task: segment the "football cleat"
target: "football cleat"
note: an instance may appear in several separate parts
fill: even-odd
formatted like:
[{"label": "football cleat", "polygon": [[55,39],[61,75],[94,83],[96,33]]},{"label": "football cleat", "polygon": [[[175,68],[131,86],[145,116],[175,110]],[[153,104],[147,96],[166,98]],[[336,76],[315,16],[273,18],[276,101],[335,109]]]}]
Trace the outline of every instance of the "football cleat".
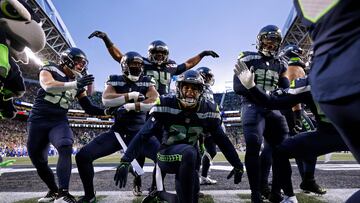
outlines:
[{"label": "football cleat", "polygon": [[133,186],[133,192],[134,196],[140,196],[142,195],[141,184],[142,186],[141,180],[141,176],[136,176],[134,177]]},{"label": "football cleat", "polygon": [[83,196],[81,197],[80,198],[77,202],[78,203],[97,203],[96,197],[95,196],[91,198],[90,198]]},{"label": "football cleat", "polygon": [[213,179],[212,180],[209,176],[207,177],[200,176],[200,180],[198,181],[200,181],[200,185],[212,185],[217,183],[217,181]]},{"label": "football cleat", "polygon": [[53,202],[56,198],[58,194],[57,192],[52,191],[48,191],[48,193],[43,197],[38,200],[39,203],[42,203]]},{"label": "football cleat", "polygon": [[268,199],[271,192],[270,187],[267,185],[265,186],[261,189],[261,194],[264,199]]},{"label": "football cleat", "polygon": [[73,196],[67,192],[65,193],[59,194],[59,197],[53,202],[56,203],[77,203],[77,202],[74,196]]},{"label": "football cleat", "polygon": [[312,180],[308,181],[304,181],[300,184],[300,188],[306,193],[313,192],[313,193],[321,195],[326,194],[327,191],[317,184],[315,180]]},{"label": "football cleat", "polygon": [[157,197],[158,193],[157,191],[151,191],[153,192],[149,192],[149,194],[140,202],[143,203],[163,203],[163,202],[158,196]]}]

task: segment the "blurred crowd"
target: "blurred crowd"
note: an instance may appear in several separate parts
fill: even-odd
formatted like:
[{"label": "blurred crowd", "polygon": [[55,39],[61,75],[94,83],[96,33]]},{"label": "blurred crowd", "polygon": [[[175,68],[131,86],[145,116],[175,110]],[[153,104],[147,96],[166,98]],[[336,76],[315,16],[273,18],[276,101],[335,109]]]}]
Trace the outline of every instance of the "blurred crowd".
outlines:
[{"label": "blurred crowd", "polygon": [[[26,121],[22,120],[1,120],[0,125],[0,155],[5,156],[14,157],[27,156],[26,142],[27,138]],[[74,136],[74,146],[73,153],[76,153],[82,146],[86,144],[96,136],[102,132],[106,131],[106,128],[100,128],[88,127],[82,125],[72,128]],[[235,110],[240,110],[240,98],[233,92],[227,92],[226,94],[222,93],[218,93],[214,94],[215,101],[219,104],[223,101],[222,111]],[[38,90],[40,87],[38,80],[30,79],[25,79],[26,88],[26,92],[24,96],[17,100],[33,104]],[[241,128],[238,126],[227,126],[226,128],[229,139],[233,142],[237,149],[243,151],[244,149],[244,139],[241,133]],[[90,98],[93,103],[102,107],[101,92],[97,91],[92,94]],[[86,114],[74,112],[69,114],[74,118],[82,118],[86,117]],[[53,146],[49,146],[49,156],[58,154],[57,153]],[[76,102],[73,102],[71,109],[81,109],[80,105]],[[27,74],[32,73],[32,76],[37,77],[37,70],[33,70],[34,73],[27,71]],[[79,120],[78,124],[86,123],[89,121],[85,120]],[[27,108],[22,107],[21,110],[25,110]]]}]

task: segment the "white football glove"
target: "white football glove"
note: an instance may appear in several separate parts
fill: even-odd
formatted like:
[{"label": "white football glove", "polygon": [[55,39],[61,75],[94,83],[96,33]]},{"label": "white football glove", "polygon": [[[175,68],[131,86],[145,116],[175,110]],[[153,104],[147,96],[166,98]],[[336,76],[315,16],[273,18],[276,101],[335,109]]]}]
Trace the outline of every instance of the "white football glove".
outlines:
[{"label": "white football glove", "polygon": [[[237,64],[235,64],[234,72],[235,74],[239,79],[243,86],[247,89],[249,89],[255,86],[256,85],[254,81],[255,75],[247,66],[243,61],[238,60]],[[253,69],[253,67],[250,68]]]}]

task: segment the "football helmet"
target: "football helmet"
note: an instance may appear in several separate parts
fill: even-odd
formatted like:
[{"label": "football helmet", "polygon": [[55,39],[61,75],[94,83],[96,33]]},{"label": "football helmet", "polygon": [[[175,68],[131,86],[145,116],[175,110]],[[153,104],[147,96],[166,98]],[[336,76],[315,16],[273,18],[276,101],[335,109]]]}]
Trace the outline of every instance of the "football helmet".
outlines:
[{"label": "football helmet", "polygon": [[257,36],[257,40],[256,45],[257,50],[266,56],[272,57],[276,56],[282,40],[281,31],[277,26],[273,25],[267,25],[261,29]]},{"label": "football helmet", "polygon": [[160,65],[167,62],[169,58],[169,50],[167,45],[163,42],[159,40],[156,40],[151,43],[148,48],[148,57],[150,61],[158,65]]},{"label": "football helmet", "polygon": [[[60,55],[60,64],[65,65],[73,71],[75,71],[81,74],[84,70],[87,70],[88,61],[86,56],[84,52],[81,49],[73,47],[63,51]],[[82,69],[80,70],[75,70],[75,65],[77,65],[77,64],[81,65]]]},{"label": "football helmet", "polygon": [[130,80],[134,82],[138,81],[140,76],[143,72],[143,68],[144,62],[142,57],[139,53],[135,52],[126,52],[128,53],[124,54],[121,60],[121,65],[123,74]]},{"label": "football helmet", "polygon": [[287,60],[291,59],[289,58],[298,57],[302,57],[303,53],[303,49],[296,45],[291,44],[286,46],[280,51],[279,56],[279,58],[283,58]]},{"label": "football helmet", "polygon": [[205,84],[210,86],[214,85],[215,81],[214,76],[211,69],[207,67],[200,67],[196,69],[197,73],[198,71],[199,73],[203,78]]},{"label": "football helmet", "polygon": [[[195,107],[198,103],[204,91],[204,81],[202,77],[197,71],[193,70],[188,70],[182,74],[177,77],[176,84],[176,96],[178,100],[182,103],[184,107],[188,108],[189,107]],[[188,94],[191,93],[193,94]]]},{"label": "football helmet", "polygon": [[303,49],[296,45],[291,44],[286,46],[285,46],[280,52],[278,56],[283,62],[289,65],[293,65],[300,66],[304,68],[305,68],[305,64],[303,61],[303,53],[304,53]]}]

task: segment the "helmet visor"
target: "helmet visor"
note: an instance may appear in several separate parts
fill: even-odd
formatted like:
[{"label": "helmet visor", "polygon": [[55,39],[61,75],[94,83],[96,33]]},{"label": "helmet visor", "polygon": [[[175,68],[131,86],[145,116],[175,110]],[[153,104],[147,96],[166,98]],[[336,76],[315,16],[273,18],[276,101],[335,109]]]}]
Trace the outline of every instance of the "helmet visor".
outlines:
[{"label": "helmet visor", "polygon": [[132,61],[128,63],[129,71],[129,75],[136,76],[140,76],[142,72],[143,64],[140,62],[136,61]]}]

